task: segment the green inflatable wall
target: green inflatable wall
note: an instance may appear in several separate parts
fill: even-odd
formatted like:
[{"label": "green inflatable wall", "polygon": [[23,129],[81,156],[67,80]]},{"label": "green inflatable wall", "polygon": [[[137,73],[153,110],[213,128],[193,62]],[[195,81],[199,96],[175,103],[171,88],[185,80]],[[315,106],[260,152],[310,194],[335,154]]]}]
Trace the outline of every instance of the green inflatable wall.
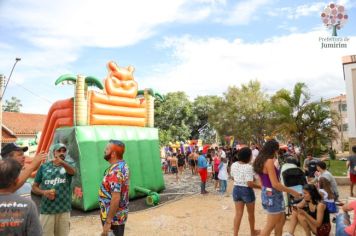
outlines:
[{"label": "green inflatable wall", "polygon": [[130,189],[129,193],[130,199],[146,195],[133,189],[136,187],[142,187],[157,192],[161,191],[165,188],[160,158],[158,135],[158,130],[154,128],[131,127],[125,126],[77,126],[57,129],[54,138],[54,143],[62,142],[67,145],[69,158],[72,158],[75,162],[77,170],[77,174],[73,177],[72,184],[73,193],[72,196],[72,202],[74,207],[81,209],[85,211],[98,208],[98,190],[102,180],[104,171],[108,168],[109,163],[104,160],[104,151],[109,139],[117,139],[123,141],[126,146],[124,157],[128,164],[130,172]]}]

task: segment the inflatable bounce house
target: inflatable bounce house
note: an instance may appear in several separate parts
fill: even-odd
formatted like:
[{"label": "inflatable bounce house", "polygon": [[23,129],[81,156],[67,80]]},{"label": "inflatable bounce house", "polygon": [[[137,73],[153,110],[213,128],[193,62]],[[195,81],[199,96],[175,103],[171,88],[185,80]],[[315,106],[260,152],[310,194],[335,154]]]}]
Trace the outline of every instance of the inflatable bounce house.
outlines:
[{"label": "inflatable bounce house", "polygon": [[109,165],[103,158],[105,146],[111,138],[123,141],[127,147],[124,157],[130,167],[130,190],[129,195],[131,199],[138,197],[147,196],[146,203],[153,206],[158,203],[160,197],[157,193],[165,188],[160,159],[158,132],[153,126],[154,110],[153,112],[154,97],[162,99],[159,94],[155,94],[152,89],[138,90],[138,86],[133,76],[134,68],[130,66],[126,68],[120,67],[115,62],[108,62],[108,75],[104,80],[104,84],[94,77],[63,75],[56,80],[55,84],[67,83],[75,85],[75,97],[55,102],[51,107],[38,145],[37,153],[43,151],[48,152],[52,144],[60,142],[67,145],[69,157],[75,161],[78,173],[73,177],[72,184],[73,193],[72,198],[73,206],[85,211],[98,208],[98,191],[104,172]]}]

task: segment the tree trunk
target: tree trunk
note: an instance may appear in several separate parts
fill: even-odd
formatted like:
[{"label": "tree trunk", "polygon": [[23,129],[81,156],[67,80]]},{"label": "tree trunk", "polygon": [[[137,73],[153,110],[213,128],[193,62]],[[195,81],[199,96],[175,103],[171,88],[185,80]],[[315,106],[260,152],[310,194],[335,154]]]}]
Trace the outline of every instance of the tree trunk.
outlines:
[{"label": "tree trunk", "polygon": [[76,83],[75,92],[75,103],[74,107],[75,121],[77,126],[80,126],[87,125],[87,109],[86,88],[85,77],[81,75],[78,75]]}]

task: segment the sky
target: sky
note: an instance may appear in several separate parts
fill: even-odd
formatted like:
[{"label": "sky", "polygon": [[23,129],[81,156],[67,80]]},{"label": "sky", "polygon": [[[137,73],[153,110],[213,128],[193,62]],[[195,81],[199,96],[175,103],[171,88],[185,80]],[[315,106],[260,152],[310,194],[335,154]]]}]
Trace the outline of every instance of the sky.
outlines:
[{"label": "sky", "polygon": [[324,25],[321,19],[321,13],[330,1],[297,0],[251,0],[247,1],[211,0],[132,0],[128,1],[116,0],[63,0],[59,1],[37,0],[0,0],[0,73],[8,78],[17,56],[22,59],[16,65],[4,95],[3,101],[15,96],[22,101],[21,112],[46,114],[54,101],[74,96],[74,85],[54,85],[55,80],[63,74],[69,73],[95,76],[101,80],[107,76],[106,64],[111,60],[124,67],[131,65],[135,67],[134,75],[140,89],[151,88],[163,94],[176,91],[185,91],[192,100],[199,95],[217,95],[222,96],[229,86],[239,86],[252,80],[260,81],[264,92],[271,94],[282,88],[292,89],[296,82],[306,82],[313,99],[328,98],[346,93],[341,60],[342,56],[356,54],[356,1],[346,0],[334,1],[344,6],[349,17],[343,28],[338,31],[338,38],[342,40],[347,39],[346,48],[321,48],[321,39],[331,38],[331,30]]}]

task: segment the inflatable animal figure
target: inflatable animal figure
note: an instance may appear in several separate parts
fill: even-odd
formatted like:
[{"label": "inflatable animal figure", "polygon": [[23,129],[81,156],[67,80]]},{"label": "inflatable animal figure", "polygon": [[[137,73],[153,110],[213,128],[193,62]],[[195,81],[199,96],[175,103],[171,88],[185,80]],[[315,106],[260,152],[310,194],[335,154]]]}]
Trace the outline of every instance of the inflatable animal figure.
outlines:
[{"label": "inflatable animal figure", "polygon": [[134,81],[133,75],[134,69],[132,66],[128,66],[126,70],[126,68],[119,68],[116,63],[112,62],[109,62],[108,65],[109,74],[106,80],[105,81],[105,85],[106,93],[109,95],[125,97],[132,98],[136,98],[137,94],[138,86],[136,81]]},{"label": "inflatable animal figure", "polygon": [[89,105],[90,109],[89,114],[89,125],[118,125],[139,126],[144,127],[146,122],[146,103],[142,100],[136,99],[138,89],[137,82],[133,80],[133,74],[134,68],[130,66],[126,68],[120,68],[113,62],[108,62],[108,75],[105,81],[105,86],[106,94],[101,94],[90,90],[89,99]]}]

